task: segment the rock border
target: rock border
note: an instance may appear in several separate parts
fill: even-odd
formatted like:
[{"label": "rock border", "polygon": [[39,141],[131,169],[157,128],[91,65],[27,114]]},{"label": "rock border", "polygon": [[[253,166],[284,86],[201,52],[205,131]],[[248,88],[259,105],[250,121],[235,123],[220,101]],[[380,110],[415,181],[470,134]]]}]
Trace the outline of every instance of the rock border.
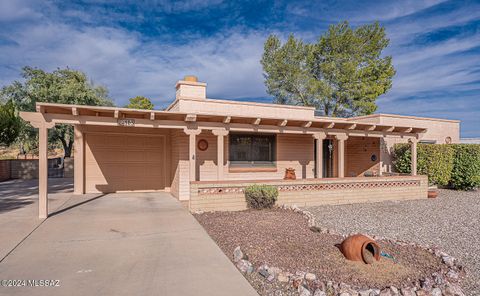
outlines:
[{"label": "rock border", "polygon": [[[422,279],[407,283],[400,288],[392,286],[381,289],[376,288],[362,289],[357,288],[342,282],[338,283],[331,281],[323,282],[317,279],[316,274],[300,271],[293,273],[284,271],[277,267],[272,267],[264,264],[255,269],[254,265],[249,261],[247,256],[242,251],[240,246],[236,247],[233,253],[233,260],[238,269],[245,274],[251,274],[256,270],[266,281],[270,282],[277,281],[294,289],[302,296],[416,296],[466,296],[459,285],[460,280],[465,271],[463,267],[456,258],[453,257],[435,247],[431,247],[415,243],[377,236],[373,236],[372,239],[377,240],[382,240],[392,244],[396,244],[400,246],[411,246],[421,248],[441,259],[447,268],[441,270],[441,272],[436,272]],[[343,234],[333,229],[319,227],[316,222],[314,215],[307,210],[303,210],[295,205],[283,205],[278,208],[285,210],[290,210],[301,214],[308,220],[308,226],[312,231],[346,237],[355,233]]]}]

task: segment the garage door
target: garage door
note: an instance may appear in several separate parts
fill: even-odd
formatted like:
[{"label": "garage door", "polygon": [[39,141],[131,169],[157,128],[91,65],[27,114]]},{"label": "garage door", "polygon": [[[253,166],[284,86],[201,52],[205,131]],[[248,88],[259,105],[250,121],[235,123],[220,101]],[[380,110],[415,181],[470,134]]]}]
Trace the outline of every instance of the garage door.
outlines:
[{"label": "garage door", "polygon": [[164,189],[166,183],[165,179],[166,175],[165,166],[166,157],[165,150],[165,136],[137,135],[97,133],[88,133],[86,136],[85,159],[85,189],[87,193],[100,192],[137,191],[151,191]]}]

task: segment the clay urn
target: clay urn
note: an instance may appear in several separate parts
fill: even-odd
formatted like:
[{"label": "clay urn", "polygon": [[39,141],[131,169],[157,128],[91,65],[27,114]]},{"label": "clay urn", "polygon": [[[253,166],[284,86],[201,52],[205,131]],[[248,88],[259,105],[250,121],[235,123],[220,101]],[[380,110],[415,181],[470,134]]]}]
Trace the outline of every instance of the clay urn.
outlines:
[{"label": "clay urn", "polygon": [[380,247],[374,240],[367,236],[361,234],[357,234],[347,237],[341,244],[337,245],[337,246],[347,260],[356,261],[362,261],[367,264],[372,264],[376,260],[377,262],[380,258]]},{"label": "clay urn", "polygon": [[284,179],[287,180],[296,180],[296,178],[295,169],[293,168],[286,168],[285,173]]}]

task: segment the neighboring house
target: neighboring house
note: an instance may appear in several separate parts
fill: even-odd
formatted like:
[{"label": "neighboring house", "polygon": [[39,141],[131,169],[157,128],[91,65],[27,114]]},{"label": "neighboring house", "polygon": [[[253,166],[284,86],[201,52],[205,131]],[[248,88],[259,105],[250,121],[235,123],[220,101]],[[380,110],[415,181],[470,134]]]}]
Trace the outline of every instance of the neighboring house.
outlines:
[{"label": "neighboring house", "polygon": [[465,144],[480,144],[480,138],[461,138],[460,141],[460,143]]},{"label": "neighboring house", "polygon": [[[309,205],[402,199],[426,198],[428,185],[426,176],[416,176],[416,143],[423,140],[442,142],[449,137],[451,142],[459,142],[459,122],[439,119],[420,118],[380,114],[346,119],[314,116],[314,108],[309,107],[206,99],[206,83],[197,82],[196,77],[188,76],[176,84],[176,98],[166,111],[138,110],[121,108],[37,103],[37,112],[22,112],[20,116],[39,129],[40,149],[40,217],[47,217],[46,157],[47,129],[58,123],[72,124],[75,128],[75,167],[74,190],[76,194],[102,192],[166,190],[193,210],[238,210],[246,207],[242,189],[249,184],[264,183],[279,187],[279,204]],[[412,176],[391,176],[391,161],[387,153],[394,142],[411,142],[413,155]],[[283,180],[286,168],[294,168],[297,180]]]}]

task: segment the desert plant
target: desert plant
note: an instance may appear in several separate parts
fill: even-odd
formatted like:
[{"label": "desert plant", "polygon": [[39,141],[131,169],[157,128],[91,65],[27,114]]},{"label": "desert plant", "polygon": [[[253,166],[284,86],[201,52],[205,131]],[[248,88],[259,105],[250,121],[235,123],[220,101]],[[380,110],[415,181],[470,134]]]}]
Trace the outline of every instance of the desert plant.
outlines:
[{"label": "desert plant", "polygon": [[480,145],[476,144],[458,144],[454,145],[455,149],[455,155],[453,165],[452,175],[451,180],[451,184],[453,188],[461,190],[469,190],[477,188],[480,186]]},{"label": "desert plant", "polygon": [[278,195],[278,190],[275,186],[265,185],[258,185],[254,184],[245,188],[245,197],[249,208],[258,209],[271,208],[275,203],[277,199]]}]

